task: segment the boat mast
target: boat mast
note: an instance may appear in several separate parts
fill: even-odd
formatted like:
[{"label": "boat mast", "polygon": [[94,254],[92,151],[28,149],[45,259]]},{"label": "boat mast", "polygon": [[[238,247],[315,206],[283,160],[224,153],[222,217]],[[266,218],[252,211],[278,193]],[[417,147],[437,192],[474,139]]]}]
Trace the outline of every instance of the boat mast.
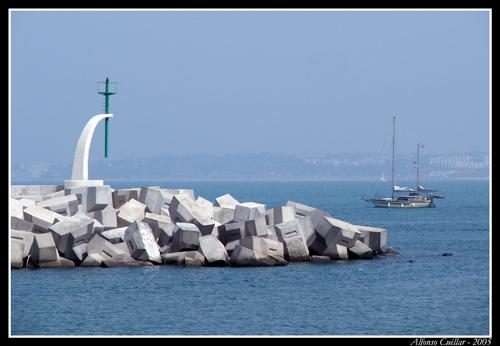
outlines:
[{"label": "boat mast", "polygon": [[419,153],[421,145],[417,143],[417,153],[416,170],[416,181],[417,185],[416,190],[419,191]]},{"label": "boat mast", "polygon": [[395,124],[396,118],[394,115],[393,120],[393,131],[392,150],[392,199],[394,199],[394,195],[395,177]]}]

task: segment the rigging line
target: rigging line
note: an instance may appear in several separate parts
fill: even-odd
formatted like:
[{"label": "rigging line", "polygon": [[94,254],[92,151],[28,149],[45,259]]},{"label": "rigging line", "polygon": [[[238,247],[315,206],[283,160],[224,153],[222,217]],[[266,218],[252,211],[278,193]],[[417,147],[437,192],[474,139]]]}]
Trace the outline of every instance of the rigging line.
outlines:
[{"label": "rigging line", "polygon": [[[384,154],[386,149],[385,148],[391,135],[392,121],[391,119],[391,126],[388,126],[386,131],[385,139],[382,146],[380,151],[378,154],[377,158],[380,158]],[[378,186],[380,182],[380,177],[375,177],[371,184],[370,195],[373,196],[374,192]]]}]

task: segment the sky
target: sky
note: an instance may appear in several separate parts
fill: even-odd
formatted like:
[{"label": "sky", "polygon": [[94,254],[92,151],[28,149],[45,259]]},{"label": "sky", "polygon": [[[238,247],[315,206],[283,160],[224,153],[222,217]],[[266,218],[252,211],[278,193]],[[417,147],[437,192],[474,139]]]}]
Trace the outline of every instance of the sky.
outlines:
[{"label": "sky", "polygon": [[[10,11],[10,138],[12,163],[49,161],[70,163],[79,134],[90,117],[104,112],[102,96],[96,93],[98,82],[107,78],[118,83],[116,95],[110,97],[110,111],[115,115],[110,121],[109,154],[112,159],[194,154],[273,153],[290,154],[313,153],[375,153],[380,151],[391,132],[392,117],[397,116],[397,153],[414,153],[417,142],[424,143],[427,153],[489,152],[489,84],[489,11],[16,11]],[[91,149],[91,161],[104,157],[104,123],[96,128]]]}]

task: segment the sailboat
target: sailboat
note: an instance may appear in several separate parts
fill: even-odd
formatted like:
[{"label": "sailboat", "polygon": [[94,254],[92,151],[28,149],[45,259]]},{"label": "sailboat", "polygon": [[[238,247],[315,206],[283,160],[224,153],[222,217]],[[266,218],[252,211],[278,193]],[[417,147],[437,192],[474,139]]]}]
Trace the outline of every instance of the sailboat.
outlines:
[{"label": "sailboat", "polygon": [[[395,185],[395,139],[396,117],[393,117],[393,128],[392,151],[392,193],[391,197],[365,199],[373,204],[375,207],[388,208],[420,208],[435,207],[434,200],[436,198],[445,198],[443,196],[431,194],[437,190],[425,188],[419,184],[419,163],[420,149],[424,147],[422,144],[417,144],[417,153],[416,170],[417,180],[415,189]],[[405,195],[397,195],[397,193],[408,193]]]}]

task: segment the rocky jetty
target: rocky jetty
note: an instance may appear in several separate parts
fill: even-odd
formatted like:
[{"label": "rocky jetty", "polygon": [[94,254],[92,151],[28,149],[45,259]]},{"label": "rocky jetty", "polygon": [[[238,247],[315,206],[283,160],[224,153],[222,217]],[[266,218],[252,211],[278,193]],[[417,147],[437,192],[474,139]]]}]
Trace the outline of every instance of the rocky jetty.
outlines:
[{"label": "rocky jetty", "polygon": [[[352,224],[336,218],[325,211],[292,201],[283,206],[267,209],[265,204],[239,201],[229,194],[219,196],[212,202],[200,196],[196,198],[193,189],[165,189],[157,186],[127,189],[114,189],[107,185],[66,189],[61,185],[12,185],[9,203],[11,244],[10,248],[11,268],[35,268],[83,266],[102,267],[169,264],[185,266],[282,266],[292,262],[330,263],[335,260],[370,259],[386,253],[387,229]],[[388,254],[395,253],[389,248]]]}]

